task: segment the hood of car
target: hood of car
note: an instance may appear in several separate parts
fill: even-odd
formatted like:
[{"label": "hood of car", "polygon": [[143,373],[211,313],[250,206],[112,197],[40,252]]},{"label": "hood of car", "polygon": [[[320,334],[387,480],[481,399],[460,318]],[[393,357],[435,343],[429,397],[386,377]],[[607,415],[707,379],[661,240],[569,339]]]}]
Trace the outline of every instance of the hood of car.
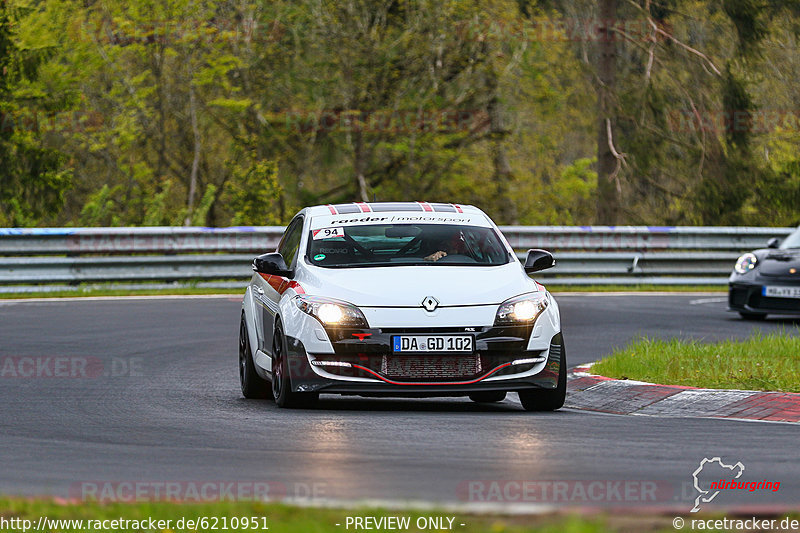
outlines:
[{"label": "hood of car", "polygon": [[762,274],[768,276],[787,276],[795,274],[800,281],[800,250],[794,249],[769,249],[767,250],[759,250],[759,269]]},{"label": "hood of car", "polygon": [[537,284],[526,275],[520,263],[514,261],[508,264],[492,267],[464,266],[401,266],[339,269],[314,267],[304,270],[301,281],[306,293],[338,299],[363,307],[420,307],[425,299],[432,297],[442,306],[487,305],[500,303],[507,299],[520,294],[537,291]]}]

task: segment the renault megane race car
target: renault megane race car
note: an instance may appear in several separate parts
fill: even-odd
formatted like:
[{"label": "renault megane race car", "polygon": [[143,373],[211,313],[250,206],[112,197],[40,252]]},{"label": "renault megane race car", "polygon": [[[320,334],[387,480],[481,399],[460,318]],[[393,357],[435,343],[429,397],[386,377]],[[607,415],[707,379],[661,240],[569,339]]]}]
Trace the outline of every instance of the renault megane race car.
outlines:
[{"label": "renault megane race car", "polygon": [[743,318],[754,320],[763,319],[769,314],[800,315],[800,227],[781,242],[778,238],[770,239],[767,249],[760,249],[743,255],[738,259],[729,280],[729,311],[738,311]]},{"label": "renault megane race car", "polygon": [[517,392],[526,411],[556,410],[563,405],[566,391],[566,361],[558,305],[550,293],[527,274],[554,266],[553,255],[543,250],[529,250],[524,266],[493,222],[479,208],[450,204],[410,202],[406,203],[363,203],[319,206],[302,209],[288,225],[276,252],[258,256],[253,262],[254,274],[243,299],[240,328],[239,365],[242,394],[248,398],[273,398],[280,407],[304,407],[316,401],[320,393],[369,396],[468,396],[476,402],[501,402],[509,391]]}]

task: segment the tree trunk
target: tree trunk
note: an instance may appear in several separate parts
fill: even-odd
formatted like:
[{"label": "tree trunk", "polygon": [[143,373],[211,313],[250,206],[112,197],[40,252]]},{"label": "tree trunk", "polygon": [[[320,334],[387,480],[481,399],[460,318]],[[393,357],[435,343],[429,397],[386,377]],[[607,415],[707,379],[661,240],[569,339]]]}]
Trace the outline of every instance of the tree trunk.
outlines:
[{"label": "tree trunk", "polygon": [[362,133],[357,127],[353,133],[354,151],[354,167],[360,200],[363,202],[369,202],[368,185],[364,174],[366,165]]},{"label": "tree trunk", "polygon": [[197,188],[199,166],[201,153],[201,139],[197,121],[196,102],[194,88],[190,81],[190,115],[194,141],[194,156],[192,164],[187,205],[187,214],[184,225],[187,226],[191,225],[192,216]]},{"label": "tree trunk", "polygon": [[487,87],[490,92],[490,98],[487,108],[490,129],[491,147],[494,170],[493,174],[494,194],[493,208],[497,210],[494,217],[500,224],[514,225],[518,222],[517,206],[510,193],[510,186],[513,176],[511,167],[504,144],[508,131],[505,126],[503,118],[503,109],[498,93],[498,85],[497,74],[491,69],[487,72],[486,79]]},{"label": "tree trunk", "polygon": [[616,126],[616,107],[614,101],[616,86],[616,36],[612,29],[617,14],[617,0],[599,0],[599,17],[601,24],[598,48],[599,53],[597,73],[598,79],[598,122],[597,161],[598,183],[596,214],[596,223],[616,226],[620,220],[621,197],[616,174],[619,163],[611,148],[613,132]]},{"label": "tree trunk", "polygon": [[502,224],[512,225],[517,224],[517,207],[510,193],[510,184],[513,178],[512,170],[507,155],[504,144],[504,139],[507,133],[502,122],[502,110],[500,102],[493,99],[489,106],[490,124],[492,138],[492,152],[494,169],[493,178],[495,186],[495,209],[497,209],[497,220]]}]

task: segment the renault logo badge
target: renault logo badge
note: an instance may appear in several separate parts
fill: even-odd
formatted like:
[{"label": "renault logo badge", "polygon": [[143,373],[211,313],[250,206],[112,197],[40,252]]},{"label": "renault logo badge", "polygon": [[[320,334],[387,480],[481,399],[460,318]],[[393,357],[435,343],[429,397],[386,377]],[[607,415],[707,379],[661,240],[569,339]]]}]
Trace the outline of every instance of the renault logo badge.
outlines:
[{"label": "renault logo badge", "polygon": [[427,312],[432,312],[438,308],[439,302],[435,298],[431,296],[427,296],[422,302],[422,306]]}]

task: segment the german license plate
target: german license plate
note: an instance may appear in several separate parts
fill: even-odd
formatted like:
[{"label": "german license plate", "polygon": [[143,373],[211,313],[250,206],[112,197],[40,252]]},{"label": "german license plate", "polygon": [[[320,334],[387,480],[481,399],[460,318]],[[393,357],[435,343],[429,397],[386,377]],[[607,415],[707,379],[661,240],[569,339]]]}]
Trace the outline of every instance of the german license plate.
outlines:
[{"label": "german license plate", "polygon": [[474,353],[474,340],[472,336],[466,335],[457,336],[453,335],[404,335],[393,337],[393,352],[398,353],[449,352],[468,353]]},{"label": "german license plate", "polygon": [[792,287],[770,286],[765,286],[763,289],[763,295],[769,297],[785,298],[789,298],[800,299],[800,287]]}]

